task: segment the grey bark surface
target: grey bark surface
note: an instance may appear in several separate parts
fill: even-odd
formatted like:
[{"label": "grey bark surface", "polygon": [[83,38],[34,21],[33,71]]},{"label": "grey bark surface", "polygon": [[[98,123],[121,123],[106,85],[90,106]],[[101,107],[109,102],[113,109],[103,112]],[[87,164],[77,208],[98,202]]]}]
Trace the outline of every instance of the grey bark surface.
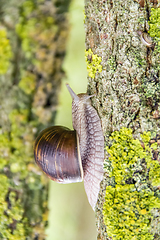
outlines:
[{"label": "grey bark surface", "polygon": [[[97,109],[102,121],[102,125],[107,145],[109,141],[109,137],[112,132],[118,130],[123,127],[131,128],[135,138],[140,138],[140,134],[145,131],[156,132],[159,138],[160,132],[160,85],[159,76],[160,54],[153,50],[155,48],[147,48],[142,42],[138,33],[139,30],[146,32],[150,29],[148,24],[151,8],[156,7],[157,1],[137,1],[130,0],[126,1],[94,0],[85,0],[85,13],[86,49],[92,49],[93,53],[101,57],[102,72],[97,72],[94,79],[88,77],[88,90],[89,94],[97,93],[97,98],[93,102],[93,106]],[[97,217],[98,239],[112,239],[107,236],[106,227],[103,222],[103,216],[102,212],[106,186],[108,179],[106,175],[102,184],[97,207]],[[106,152],[106,157],[108,156]]]}]

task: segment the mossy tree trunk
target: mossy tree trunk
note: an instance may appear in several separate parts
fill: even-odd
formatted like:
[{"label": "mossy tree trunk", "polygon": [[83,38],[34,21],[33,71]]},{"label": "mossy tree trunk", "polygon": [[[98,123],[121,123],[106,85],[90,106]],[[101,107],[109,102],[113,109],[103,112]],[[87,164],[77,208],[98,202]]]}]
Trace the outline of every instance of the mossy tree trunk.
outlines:
[{"label": "mossy tree trunk", "polygon": [[58,101],[58,93],[64,73],[62,69],[62,65],[65,54],[65,50],[68,31],[68,19],[67,14],[69,6],[70,0],[53,1],[41,0],[13,0],[9,1],[0,1],[0,103],[0,183],[0,207],[0,239],[9,240],[14,239],[18,240],[29,239],[45,239],[44,229],[47,223],[47,217],[48,211],[47,207],[48,193],[48,183],[34,163],[33,150],[33,146],[36,135],[41,129],[54,123],[56,112],[56,108]]},{"label": "mossy tree trunk", "polygon": [[[105,172],[98,201],[96,213],[98,233],[98,239],[160,239],[160,159],[159,155],[160,147],[160,81],[159,77],[160,71],[160,10],[158,7],[158,1],[140,0],[117,1],[103,0],[85,0],[85,7],[86,52],[89,76],[88,92],[91,94],[96,93],[97,97],[93,104],[98,111],[101,118],[107,148],[104,166]],[[148,48],[142,38],[143,34],[149,37],[153,37],[153,41]]]}]

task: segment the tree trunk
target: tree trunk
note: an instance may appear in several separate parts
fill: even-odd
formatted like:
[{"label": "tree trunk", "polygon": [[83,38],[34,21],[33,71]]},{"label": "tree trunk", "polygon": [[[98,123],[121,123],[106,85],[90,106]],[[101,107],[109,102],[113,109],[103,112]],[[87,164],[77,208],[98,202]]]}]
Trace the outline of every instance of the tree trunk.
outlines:
[{"label": "tree trunk", "polygon": [[68,31],[68,20],[66,14],[68,11],[70,0],[53,1],[41,0],[19,0],[21,1],[14,0],[10,1],[1,1],[0,4],[0,73],[0,116],[0,179],[1,183],[0,188],[1,195],[0,226],[0,239],[22,239],[45,239],[44,229],[47,223],[47,217],[48,211],[47,207],[48,193],[48,182],[33,161],[33,146],[35,137],[41,129],[49,125],[53,124],[55,118],[58,95],[62,77],[64,76],[62,65],[65,54],[65,50]]},{"label": "tree trunk", "polygon": [[93,103],[101,118],[107,147],[106,156],[104,167],[105,172],[98,201],[96,213],[98,233],[98,239],[160,239],[160,166],[159,162],[160,140],[160,82],[159,78],[160,64],[160,12],[156,1],[136,1],[131,0],[125,1],[120,0],[116,1],[102,0],[86,0],[85,9],[86,49],[87,68],[89,77],[88,91],[90,94],[97,93],[97,99]]}]

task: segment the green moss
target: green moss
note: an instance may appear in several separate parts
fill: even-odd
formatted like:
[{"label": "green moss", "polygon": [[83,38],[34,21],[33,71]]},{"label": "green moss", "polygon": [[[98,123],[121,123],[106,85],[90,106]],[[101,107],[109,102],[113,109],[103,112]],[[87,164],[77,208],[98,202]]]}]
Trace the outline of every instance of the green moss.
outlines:
[{"label": "green moss", "polygon": [[40,65],[43,58],[47,57],[44,46],[49,49],[50,49],[50,47],[52,52],[54,48],[53,44],[53,40],[58,31],[58,27],[56,26],[55,21],[53,17],[49,11],[46,15],[45,9],[42,4],[44,3],[44,0],[38,0],[36,1],[28,0],[23,3],[23,4],[21,8],[21,16],[19,20],[19,22],[16,26],[16,31],[22,41],[22,48],[25,54],[25,57],[32,61],[33,64],[40,68],[39,64]]},{"label": "green moss", "polygon": [[19,87],[27,94],[32,94],[35,89],[36,81],[36,76],[30,72],[25,72],[22,76],[22,77],[19,83]]},{"label": "green moss", "polygon": [[[3,116],[1,120],[0,129],[0,189],[1,193],[0,200],[0,239],[4,239],[9,240],[16,239],[45,239],[44,232],[47,222],[48,181],[36,165],[34,161],[33,150],[35,135],[46,125],[54,122],[55,114],[55,108],[50,106],[56,105],[56,89],[52,87],[55,81],[58,82],[63,74],[61,70],[61,64],[65,54],[65,43],[68,32],[68,24],[67,17],[62,10],[70,1],[64,1],[62,8],[60,2],[56,4],[55,1],[51,1],[47,5],[45,0],[26,0],[19,2],[17,7],[10,1],[2,5],[2,21],[8,28],[10,38],[14,47],[13,58],[15,61],[11,62],[10,69],[0,82],[0,87],[2,91],[1,98],[1,112]],[[9,59],[10,47],[5,28],[0,28],[0,74],[5,73]],[[5,20],[9,12],[9,22]],[[17,13],[12,15],[11,10]],[[54,74],[60,72],[61,74]]]},{"label": "green moss", "polygon": [[95,78],[95,74],[98,72],[96,71],[101,72],[102,72],[102,65],[100,64],[102,60],[101,61],[101,57],[100,56],[99,58],[97,54],[93,54],[92,50],[91,49],[87,50],[89,51],[85,50],[85,57],[87,64],[87,69],[89,77],[94,78]]},{"label": "green moss", "polygon": [[150,98],[148,97],[152,98],[153,97],[157,99],[158,100],[160,92],[160,87],[159,82],[157,83],[154,78],[153,79],[147,82],[147,80],[145,79],[142,80],[142,87],[144,90],[144,94],[146,98]]},{"label": "green moss", "polygon": [[160,8],[151,8],[150,19],[148,23],[149,23],[149,27],[150,27],[148,32],[150,36],[154,38],[154,39],[157,43],[158,47],[157,45],[157,48],[160,53]]},{"label": "green moss", "polygon": [[[33,201],[34,203],[33,197],[38,195],[40,190],[48,191],[44,189],[44,184],[41,180],[41,176],[36,174],[36,167],[33,163],[33,144],[34,138],[32,122],[28,123],[29,111],[28,109],[13,109],[9,116],[10,121],[11,129],[10,133],[4,132],[0,128],[0,153],[1,157],[0,162],[0,172],[1,170],[0,179],[0,190],[1,194],[0,199],[0,239],[21,240],[26,239],[26,236],[31,236],[33,231],[38,231],[32,229],[34,228],[30,224],[36,225],[37,222],[42,221],[43,216],[41,211],[48,208],[42,206],[37,208],[40,210],[38,213],[34,206]],[[40,198],[43,197],[44,199],[44,193],[39,196],[39,200],[43,205],[46,199],[41,200]],[[41,232],[45,231],[44,230],[44,224],[41,225]],[[27,196],[27,201],[31,202],[26,204],[26,194]],[[30,207],[26,205],[30,203]],[[28,212],[28,207],[31,209]],[[46,210],[42,213],[45,214]],[[8,176],[4,175],[7,173]],[[37,199],[34,201],[37,202]]]},{"label": "green moss", "polygon": [[111,72],[114,72],[116,69],[116,64],[115,60],[113,56],[112,56],[108,59],[107,63],[109,64]]},{"label": "green moss", "polygon": [[8,38],[7,37],[7,33],[5,29],[3,28],[1,28],[0,31],[0,74],[5,74],[9,66],[10,60],[12,56],[12,53],[10,43]]},{"label": "green moss", "polygon": [[149,132],[144,132],[142,136],[141,135],[144,147],[139,140],[133,138],[132,131],[131,129],[123,128],[119,131],[113,132],[111,137],[112,145],[106,149],[110,156],[109,158],[105,163],[105,167],[114,185],[106,187],[106,194],[103,213],[104,215],[104,221],[107,227],[108,235],[114,239],[112,240],[129,240],[134,239],[139,240],[146,239],[150,240],[154,238],[151,232],[151,222],[153,218],[151,212],[153,208],[160,208],[160,200],[155,193],[157,188],[160,183],[160,166],[158,161],[152,159],[152,149],[157,149],[156,143],[150,146],[149,143],[151,135]]}]

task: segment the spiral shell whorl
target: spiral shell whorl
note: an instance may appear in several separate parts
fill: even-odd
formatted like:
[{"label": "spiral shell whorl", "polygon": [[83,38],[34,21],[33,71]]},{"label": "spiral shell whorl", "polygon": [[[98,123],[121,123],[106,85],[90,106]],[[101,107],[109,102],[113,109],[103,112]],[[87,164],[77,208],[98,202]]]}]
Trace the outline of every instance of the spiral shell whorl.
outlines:
[{"label": "spiral shell whorl", "polygon": [[35,146],[34,150],[35,160],[37,164],[47,175],[51,179],[60,183],[64,183],[81,182],[83,179],[83,173],[79,150],[76,146],[80,144],[77,142],[77,136],[76,132],[69,129],[65,127],[59,126],[54,126],[47,128],[40,133],[35,142]]}]

